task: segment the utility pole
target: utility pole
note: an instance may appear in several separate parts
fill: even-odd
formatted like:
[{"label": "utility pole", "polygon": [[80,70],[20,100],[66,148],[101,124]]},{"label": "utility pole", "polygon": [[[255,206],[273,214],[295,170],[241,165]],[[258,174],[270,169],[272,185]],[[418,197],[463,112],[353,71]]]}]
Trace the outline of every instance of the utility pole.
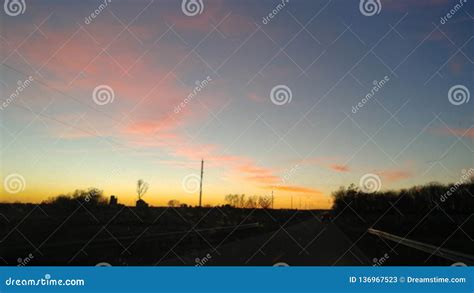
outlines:
[{"label": "utility pole", "polygon": [[274,209],[274,198],[273,191],[272,189],[271,199],[272,209]]},{"label": "utility pole", "polygon": [[199,207],[202,207],[202,190],[203,174],[203,170],[204,162],[202,158],[201,163],[201,169],[200,184],[199,201]]},{"label": "utility pole", "polygon": [[293,208],[293,195],[291,195],[291,211]]}]

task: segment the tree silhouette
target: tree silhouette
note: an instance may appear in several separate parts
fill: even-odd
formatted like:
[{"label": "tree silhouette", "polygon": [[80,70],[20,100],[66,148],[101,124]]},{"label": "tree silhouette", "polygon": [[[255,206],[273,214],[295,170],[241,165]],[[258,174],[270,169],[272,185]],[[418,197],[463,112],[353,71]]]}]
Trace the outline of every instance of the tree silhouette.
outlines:
[{"label": "tree silhouette", "polygon": [[180,201],[178,200],[173,199],[168,201],[168,206],[171,207],[179,207],[180,205]]},{"label": "tree silhouette", "polygon": [[258,197],[256,196],[249,196],[247,199],[247,200],[244,207],[247,208],[252,209],[257,208],[258,204]]},{"label": "tree silhouette", "polygon": [[388,211],[395,212],[393,206],[396,205],[396,208],[404,214],[417,214],[425,212],[432,209],[442,209],[445,213],[452,214],[468,214],[474,212],[474,183],[470,182],[466,183],[460,182],[454,184],[444,185],[437,183],[431,183],[421,186],[416,186],[409,189],[403,189],[399,191],[390,191],[370,193],[366,193],[361,190],[352,184],[347,188],[342,187],[332,194],[334,198],[332,210],[339,213],[350,207],[350,210],[362,215],[367,214],[382,214]]},{"label": "tree silhouette", "polygon": [[225,202],[229,205],[233,207],[239,207],[240,197],[238,194],[229,194],[225,196]]},{"label": "tree silhouette", "polygon": [[92,206],[107,205],[107,199],[103,196],[103,191],[97,188],[92,187],[86,190],[78,189],[71,193],[67,194],[62,194],[55,197],[51,198],[43,203],[50,204],[65,207],[73,207],[79,205],[88,205]]},{"label": "tree silhouette", "polygon": [[272,201],[271,197],[267,196],[262,196],[258,198],[258,203],[263,209],[267,209],[271,207]]},{"label": "tree silhouette", "polygon": [[137,189],[136,189],[138,197],[138,200],[142,200],[141,199],[148,190],[149,186],[149,184],[144,181],[145,180],[139,179],[137,182]]}]

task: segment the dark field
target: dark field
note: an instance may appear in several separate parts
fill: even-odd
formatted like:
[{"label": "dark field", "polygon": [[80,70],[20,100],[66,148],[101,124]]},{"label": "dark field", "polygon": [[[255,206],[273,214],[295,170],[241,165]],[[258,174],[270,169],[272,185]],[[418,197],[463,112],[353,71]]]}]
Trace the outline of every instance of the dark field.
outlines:
[{"label": "dark field", "polygon": [[[209,208],[151,208],[143,209],[121,206],[116,207],[100,206],[78,206],[74,208],[62,208],[52,205],[2,204],[0,210],[2,216],[1,247],[3,262],[7,265],[19,265],[18,259],[23,259],[31,254],[33,257],[29,265],[94,265],[105,262],[115,265],[157,265],[169,259],[184,258],[188,255],[202,252],[204,257],[207,253],[215,255],[221,245],[279,229],[281,225],[291,226],[314,217],[319,211],[296,211],[253,209],[238,209],[221,207]],[[195,265],[194,258],[192,263],[181,262],[180,265]]]},{"label": "dark field", "polygon": [[417,213],[405,214],[394,208],[383,214],[371,213],[357,213],[349,208],[343,211],[299,210],[246,209],[228,207],[200,208],[148,208],[97,206],[60,207],[48,204],[1,204],[0,208],[1,218],[1,260],[4,265],[174,265],[194,266],[199,265],[273,265],[279,263],[295,265],[450,265],[455,262],[366,233],[368,228],[374,228],[406,238],[419,241],[470,255],[474,250],[474,218],[468,214],[448,214],[436,209],[429,213]]}]

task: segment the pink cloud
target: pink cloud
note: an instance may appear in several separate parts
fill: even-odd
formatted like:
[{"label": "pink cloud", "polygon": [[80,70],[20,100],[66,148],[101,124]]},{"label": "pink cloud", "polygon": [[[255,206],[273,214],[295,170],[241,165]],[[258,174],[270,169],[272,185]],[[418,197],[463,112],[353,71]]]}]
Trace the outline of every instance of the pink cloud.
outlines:
[{"label": "pink cloud", "polygon": [[412,177],[412,176],[411,172],[406,171],[402,170],[386,170],[379,173],[381,177],[390,182],[396,182],[402,180],[408,179],[408,178]]},{"label": "pink cloud", "polygon": [[434,132],[440,134],[450,136],[454,136],[470,138],[474,138],[474,129],[473,127],[469,128],[453,128],[443,127],[445,128],[441,128],[433,129]]},{"label": "pink cloud", "polygon": [[352,170],[346,165],[338,163],[333,163],[336,161],[341,161],[341,158],[337,157],[311,157],[306,159],[297,161],[296,160],[297,164],[306,165],[311,165],[318,166],[329,169],[330,170],[338,172],[348,172]]},{"label": "pink cloud", "polygon": [[158,120],[149,120],[145,121],[133,122],[128,125],[124,129],[126,133],[144,135],[150,135],[154,134],[158,132],[163,133],[167,131],[175,130],[178,124],[175,120],[168,117],[163,118]]},{"label": "pink cloud", "polygon": [[256,176],[251,176],[244,178],[246,179],[250,181],[251,181],[264,184],[275,184],[281,181],[280,177],[272,175],[254,175]]},{"label": "pink cloud", "polygon": [[331,169],[338,172],[349,172],[350,170],[350,168],[349,167],[345,165],[334,164],[330,166]]},{"label": "pink cloud", "polygon": [[261,103],[265,101],[265,98],[254,93],[252,93],[247,96],[250,100],[251,100],[255,102]]},{"label": "pink cloud", "polygon": [[[101,26],[95,26],[93,32],[94,38],[82,30],[73,35],[74,29],[41,27],[48,39],[38,35],[31,39],[21,48],[21,52],[33,67],[39,69],[49,84],[65,92],[74,91],[72,95],[81,96],[94,106],[91,95],[94,88],[99,85],[106,84],[114,90],[115,96],[114,102],[107,109],[109,115],[117,115],[123,122],[117,126],[116,137],[132,148],[158,148],[172,157],[165,163],[178,167],[190,166],[191,163],[204,158],[207,164],[223,168],[229,173],[258,187],[276,184],[281,181],[275,170],[259,166],[250,158],[224,153],[220,145],[198,143],[190,140],[180,131],[183,126],[200,121],[208,116],[197,103],[186,107],[177,115],[173,111],[175,106],[182,102],[189,92],[176,78],[181,72],[169,72],[189,53],[182,46],[162,43],[153,48],[153,54],[149,54],[126,34],[115,41],[107,50],[103,51],[111,37],[111,32],[118,28],[105,24]],[[224,21],[218,28],[225,34],[236,34],[251,28],[245,17],[234,15]],[[203,19],[187,17],[175,23],[178,27],[185,28],[190,24],[195,30],[209,26],[210,15],[204,15]],[[213,97],[206,101],[206,106],[212,110],[216,108],[223,99],[214,92]],[[311,188],[280,186],[279,190],[298,192],[315,192]],[[90,136],[74,132],[69,133],[69,138],[84,138]],[[179,70],[189,70],[189,65],[184,64]],[[110,135],[114,130],[105,127],[105,132]],[[122,119],[125,113],[128,120]],[[102,127],[98,122],[95,127]],[[97,129],[101,133],[104,129]]]},{"label": "pink cloud", "polygon": [[288,192],[306,193],[310,193],[318,195],[322,195],[323,194],[320,190],[305,187],[297,186],[292,186],[288,185],[286,186],[268,186],[264,187],[265,189],[272,190],[276,190]]}]

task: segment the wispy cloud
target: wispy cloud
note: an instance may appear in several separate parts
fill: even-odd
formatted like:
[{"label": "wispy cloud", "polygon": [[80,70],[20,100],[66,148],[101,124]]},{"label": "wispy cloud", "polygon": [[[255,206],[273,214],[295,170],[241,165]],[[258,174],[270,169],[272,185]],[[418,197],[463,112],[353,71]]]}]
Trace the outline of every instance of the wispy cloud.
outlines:
[{"label": "wispy cloud", "polygon": [[284,186],[266,186],[263,188],[270,190],[275,190],[289,192],[306,193],[310,193],[316,195],[320,195],[324,194],[320,191],[316,189],[298,186],[288,185]]},{"label": "wispy cloud", "polygon": [[411,172],[403,170],[387,170],[379,172],[379,174],[383,179],[388,181],[389,182],[395,182],[407,179],[412,177],[413,176]]},{"label": "wispy cloud", "polygon": [[468,128],[454,128],[442,127],[444,128],[439,128],[433,129],[434,132],[442,135],[451,136],[474,138],[474,127]]},{"label": "wispy cloud", "polygon": [[344,165],[334,164],[330,166],[331,169],[338,172],[349,172],[350,170],[350,168],[346,165]]}]

